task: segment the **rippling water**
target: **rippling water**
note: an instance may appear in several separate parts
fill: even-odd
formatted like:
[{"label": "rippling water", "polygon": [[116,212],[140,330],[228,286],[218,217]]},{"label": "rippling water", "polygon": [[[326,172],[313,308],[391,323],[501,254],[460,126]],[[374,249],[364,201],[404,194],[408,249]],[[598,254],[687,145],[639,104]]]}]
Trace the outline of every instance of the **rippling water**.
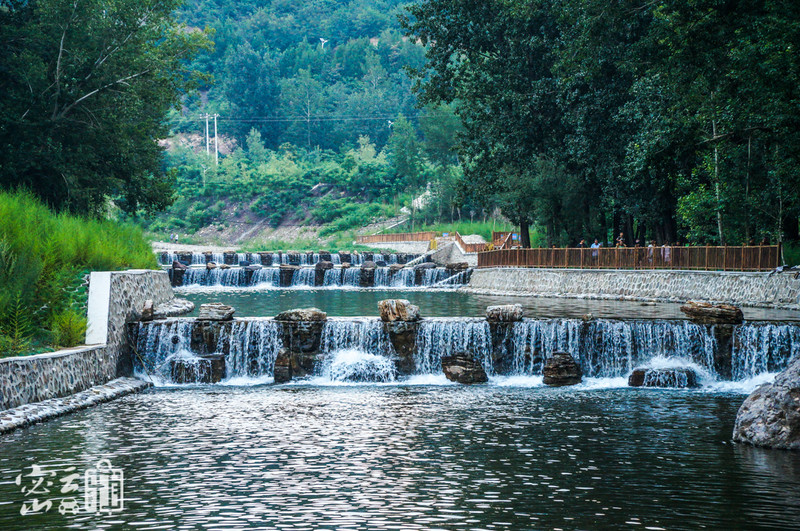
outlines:
[{"label": "rippling water", "polygon": [[[433,386],[355,386],[327,387],[291,386],[166,388],[132,396],[0,438],[0,528],[103,528],[172,529],[256,527],[282,529],[370,529],[691,528],[791,528],[800,522],[800,454],[749,448],[729,443],[733,420],[743,395],[622,389],[588,391],[540,388]],[[33,463],[86,468],[104,456],[125,471],[126,499],[124,513],[112,516],[18,516],[23,497],[13,478]]]}]

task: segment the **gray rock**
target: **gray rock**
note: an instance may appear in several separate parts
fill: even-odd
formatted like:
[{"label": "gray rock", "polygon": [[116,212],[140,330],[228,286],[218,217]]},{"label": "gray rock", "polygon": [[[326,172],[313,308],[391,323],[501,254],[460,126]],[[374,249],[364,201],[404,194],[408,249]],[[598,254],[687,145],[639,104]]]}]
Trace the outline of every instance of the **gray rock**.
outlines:
[{"label": "gray rock", "polygon": [[224,263],[220,265],[219,268],[223,270],[231,269],[231,265],[227,264],[228,263]]},{"label": "gray rock", "polygon": [[408,322],[418,321],[420,317],[419,307],[412,304],[407,299],[388,299],[379,301],[378,306],[382,321],[387,322],[403,321]]},{"label": "gray rock", "polygon": [[262,269],[262,265],[258,264],[251,264],[247,266],[244,266],[244,269],[248,271],[256,271]]},{"label": "gray rock", "polygon": [[414,271],[418,270],[431,269],[437,267],[437,264],[433,262],[423,262],[413,266]]},{"label": "gray rock", "polygon": [[305,308],[303,309],[293,309],[282,312],[275,316],[275,321],[323,321],[327,319],[327,313],[315,308]]},{"label": "gray rock", "polygon": [[217,264],[215,262],[211,261],[210,261],[206,263],[206,269],[208,270],[212,270],[217,268]]},{"label": "gray rock", "polygon": [[491,322],[514,322],[521,321],[523,317],[523,310],[521,304],[514,304],[512,305],[499,305],[487,307],[486,312],[487,320]]},{"label": "gray rock", "polygon": [[393,264],[389,265],[389,270],[394,273],[399,271],[406,267],[402,264],[398,263],[397,264]]},{"label": "gray rock", "polygon": [[153,319],[164,319],[168,317],[172,317],[187,314],[194,310],[195,304],[188,300],[180,298],[174,298],[166,302],[155,306],[153,312]]},{"label": "gray rock", "polygon": [[329,270],[334,268],[334,264],[329,261],[321,260],[314,266],[318,270]]},{"label": "gray rock", "polygon": [[464,384],[484,383],[488,381],[487,375],[481,364],[469,353],[460,352],[462,353],[456,353],[452,356],[446,356],[441,358],[442,369],[448,380]]},{"label": "gray rock", "polygon": [[456,272],[465,271],[470,265],[466,262],[455,262],[451,263],[447,263],[445,267],[449,270]]},{"label": "gray rock", "polygon": [[235,312],[233,307],[220,303],[208,303],[200,305],[198,320],[223,321],[231,320]]},{"label": "gray rock", "polygon": [[179,261],[175,260],[172,264],[172,269],[183,270],[189,269],[187,268],[189,267]]},{"label": "gray rock", "polygon": [[543,381],[546,385],[553,386],[565,386],[579,384],[582,380],[582,371],[580,366],[570,354],[566,352],[553,352],[552,356],[547,359],[543,369]]},{"label": "gray rock", "polygon": [[765,384],[757,388],[744,402],[738,411],[733,432],[733,441],[750,444],[757,446],[800,451],[800,358],[796,358],[786,370],[778,374],[772,384]]},{"label": "gray rock", "polygon": [[694,388],[699,387],[697,375],[695,371],[689,368],[662,368],[658,369],[646,368],[636,368],[629,377],[628,385],[632,387],[685,388]]},{"label": "gray rock", "polygon": [[373,261],[367,260],[362,263],[361,268],[366,270],[367,269],[375,269],[379,266]]}]

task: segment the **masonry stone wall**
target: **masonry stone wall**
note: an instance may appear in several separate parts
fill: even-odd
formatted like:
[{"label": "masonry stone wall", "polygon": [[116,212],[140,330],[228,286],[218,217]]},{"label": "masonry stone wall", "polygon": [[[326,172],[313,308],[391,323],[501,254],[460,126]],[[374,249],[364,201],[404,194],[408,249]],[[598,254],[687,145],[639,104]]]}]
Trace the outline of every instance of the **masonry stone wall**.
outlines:
[{"label": "masonry stone wall", "polygon": [[145,301],[150,298],[157,304],[165,303],[174,297],[166,271],[132,270],[119,272],[93,272],[90,277],[87,346],[38,355],[0,359],[0,411],[17,407],[24,404],[67,396],[110,381],[120,376],[131,375],[131,367],[125,324],[139,318]]},{"label": "masonry stone wall", "polygon": [[800,309],[800,279],[795,279],[793,274],[777,274],[770,276],[766,273],[687,271],[641,271],[517,268],[487,268],[474,270],[466,290],[479,293],[508,294],[584,298],[651,300],[681,302],[689,300],[701,300],[732,303],[745,306]]}]

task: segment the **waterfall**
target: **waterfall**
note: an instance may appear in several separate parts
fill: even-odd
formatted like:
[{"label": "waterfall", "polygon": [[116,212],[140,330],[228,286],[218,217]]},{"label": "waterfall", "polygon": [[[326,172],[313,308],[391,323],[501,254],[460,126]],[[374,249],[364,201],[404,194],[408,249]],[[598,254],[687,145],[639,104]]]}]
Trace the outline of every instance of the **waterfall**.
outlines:
[{"label": "waterfall", "polygon": [[413,287],[415,284],[415,271],[410,268],[403,268],[393,274],[390,285],[393,287]]},{"label": "waterfall", "polygon": [[343,279],[342,280],[341,285],[346,286],[352,286],[356,287],[360,286],[361,270],[359,267],[352,267],[350,268],[344,269]]},{"label": "waterfall", "polygon": [[340,253],[332,253],[331,256],[331,262],[335,265],[341,265],[341,258],[339,254]]},{"label": "waterfall", "polygon": [[295,287],[300,286],[313,287],[315,284],[315,268],[311,267],[302,267],[294,272],[292,279],[292,286]]},{"label": "waterfall", "polygon": [[800,354],[800,328],[797,324],[777,323],[746,323],[734,328],[732,354],[732,380],[740,380],[753,377],[763,373],[780,371],[786,368],[790,360],[796,359]]},{"label": "waterfall", "polygon": [[491,354],[492,350],[491,330],[487,321],[480,319],[466,319],[440,318],[421,321],[417,335],[414,358],[417,373],[439,373],[441,369],[441,358],[460,352],[468,352],[473,354],[482,364],[488,375],[493,373]]},{"label": "waterfall", "polygon": [[447,286],[464,285],[468,283],[470,275],[471,275],[472,269],[467,269],[467,270],[451,275],[451,276],[437,282],[432,286],[434,287]]},{"label": "waterfall", "polygon": [[255,271],[254,271],[251,279],[250,284],[254,286],[263,286],[267,285],[275,287],[279,287],[280,283],[280,270],[276,267],[264,267]]},{"label": "waterfall", "polygon": [[353,349],[374,354],[391,355],[393,350],[388,334],[381,319],[355,318],[348,319],[327,319],[323,329],[320,344],[320,351],[324,353],[331,353],[338,350]]},{"label": "waterfall", "polygon": [[326,270],[324,274],[323,285],[333,287],[342,285],[343,273],[343,269],[331,268],[333,269]]},{"label": "waterfall", "polygon": [[567,319],[551,319],[547,320],[527,320],[513,324],[511,343],[511,373],[516,374],[541,374],[544,361],[554,351],[567,351],[581,363],[585,377],[619,377],[627,375],[632,369],[657,356],[690,360],[713,371],[714,361],[717,345],[714,336],[707,327],[686,321],[622,321],[598,320],[585,323],[581,320]]},{"label": "waterfall", "polygon": [[247,320],[233,322],[229,328],[225,328],[220,336],[220,344],[229,344],[229,352],[226,357],[226,377],[273,375],[274,363],[280,349],[284,347],[281,324],[272,320]]},{"label": "waterfall", "polygon": [[373,287],[379,287],[390,286],[390,272],[388,268],[384,267],[380,267],[375,269],[374,274],[374,280]]},{"label": "waterfall", "polygon": [[432,286],[447,278],[447,273],[446,269],[442,268],[433,268],[424,270],[424,274],[421,280],[421,286]]},{"label": "waterfall", "polygon": [[261,255],[257,253],[250,253],[250,260],[252,264],[257,264],[261,265],[262,264]]},{"label": "waterfall", "polygon": [[193,322],[189,319],[164,323],[157,322],[143,323],[139,325],[136,341],[136,353],[133,357],[134,371],[143,371],[150,375],[155,376],[167,381],[171,380],[169,360],[179,357],[189,358],[194,357],[190,347],[191,331]]},{"label": "waterfall", "polygon": [[246,285],[246,270],[238,267],[232,267],[228,269],[215,268],[211,270],[197,268],[187,269],[184,273],[183,282],[183,286],[242,286]]},{"label": "waterfall", "polygon": [[191,265],[204,265],[206,264],[206,260],[205,255],[201,253],[193,252],[192,255]]}]

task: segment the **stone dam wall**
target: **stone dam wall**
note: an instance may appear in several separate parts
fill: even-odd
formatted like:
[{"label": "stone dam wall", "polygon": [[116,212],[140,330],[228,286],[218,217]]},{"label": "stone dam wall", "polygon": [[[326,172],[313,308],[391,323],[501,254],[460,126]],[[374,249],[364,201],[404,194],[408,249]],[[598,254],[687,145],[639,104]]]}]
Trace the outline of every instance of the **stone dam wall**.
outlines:
[{"label": "stone dam wall", "polygon": [[89,291],[88,326],[85,346],[37,355],[0,359],[0,411],[18,407],[22,405],[71,395],[108,382],[120,376],[130,375],[132,370],[126,324],[139,319],[146,300],[151,299],[156,306],[166,303],[174,298],[167,273],[163,271],[132,270],[120,272],[91,272]]},{"label": "stone dam wall", "polygon": [[549,297],[616,299],[679,302],[690,300],[700,300],[731,303],[745,306],[775,308],[800,309],[800,279],[796,279],[792,273],[778,274],[739,272],[677,271],[668,270],[650,271],[554,269],[534,268],[486,268],[474,270],[465,290],[480,293],[521,295]]}]

